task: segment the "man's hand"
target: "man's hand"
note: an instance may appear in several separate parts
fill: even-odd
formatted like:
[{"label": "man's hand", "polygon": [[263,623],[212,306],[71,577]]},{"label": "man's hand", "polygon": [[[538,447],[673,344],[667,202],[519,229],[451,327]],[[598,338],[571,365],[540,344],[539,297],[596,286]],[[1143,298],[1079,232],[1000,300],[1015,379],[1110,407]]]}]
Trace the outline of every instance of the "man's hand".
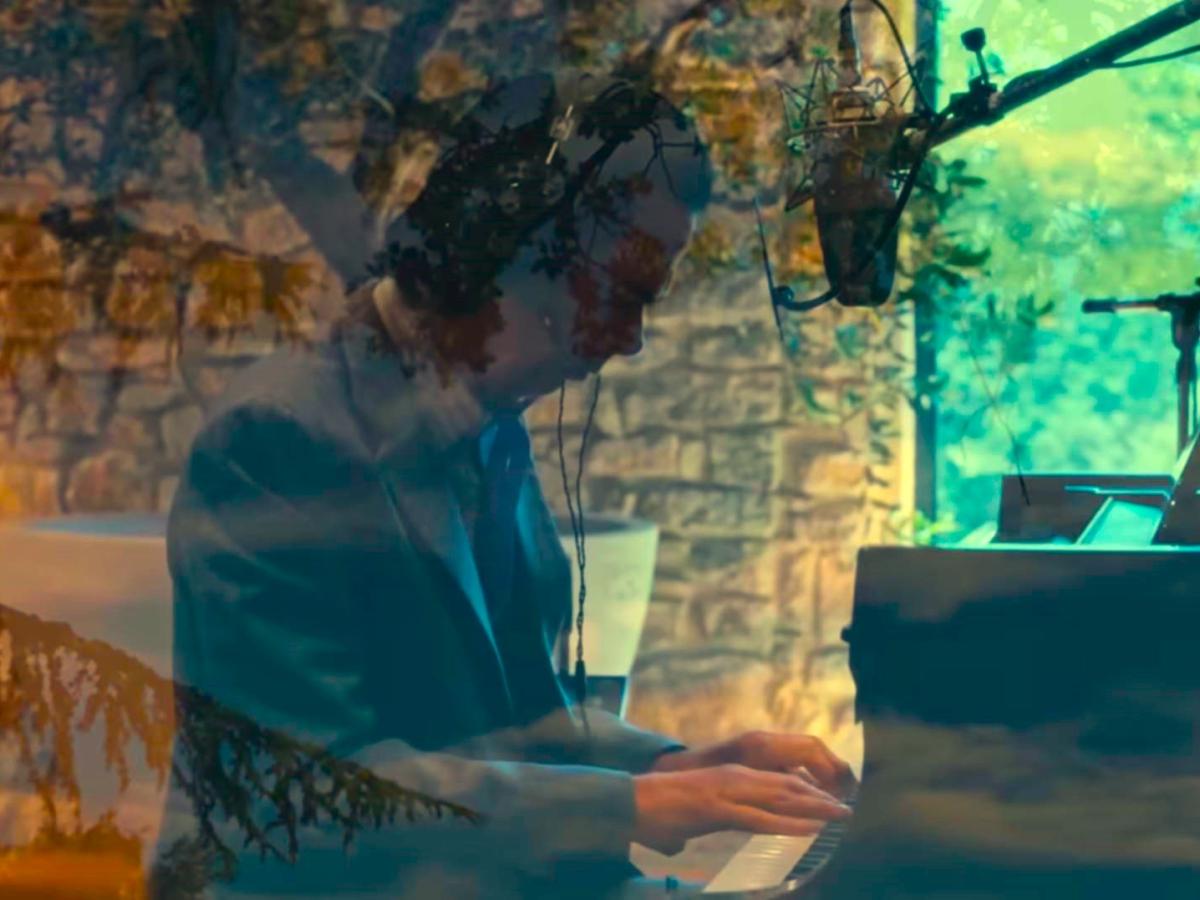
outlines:
[{"label": "man's hand", "polygon": [[677,853],[689,838],[721,830],[741,830],[765,834],[806,835],[816,833],[827,820],[847,818],[851,810],[798,774],[765,771],[736,764],[724,764],[714,767],[675,772],[654,772],[634,777],[636,818],[633,840],[664,853]]},{"label": "man's hand", "polygon": [[823,742],[813,736],[756,731],[745,733],[735,738],[702,748],[666,753],[659,757],[652,772],[677,772],[730,764],[738,764],[749,768],[768,772],[809,774],[822,789],[837,796],[844,796],[855,783],[856,779],[850,766],[830,751]]}]

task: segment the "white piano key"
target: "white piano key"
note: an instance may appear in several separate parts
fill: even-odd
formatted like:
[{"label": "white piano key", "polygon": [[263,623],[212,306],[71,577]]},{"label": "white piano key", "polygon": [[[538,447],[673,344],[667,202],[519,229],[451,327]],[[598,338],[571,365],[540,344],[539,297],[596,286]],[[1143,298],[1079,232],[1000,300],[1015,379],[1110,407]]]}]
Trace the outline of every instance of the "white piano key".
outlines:
[{"label": "white piano key", "polygon": [[758,890],[777,886],[782,883],[816,839],[816,835],[798,837],[778,835],[754,835],[725,865],[704,888],[704,893]]}]

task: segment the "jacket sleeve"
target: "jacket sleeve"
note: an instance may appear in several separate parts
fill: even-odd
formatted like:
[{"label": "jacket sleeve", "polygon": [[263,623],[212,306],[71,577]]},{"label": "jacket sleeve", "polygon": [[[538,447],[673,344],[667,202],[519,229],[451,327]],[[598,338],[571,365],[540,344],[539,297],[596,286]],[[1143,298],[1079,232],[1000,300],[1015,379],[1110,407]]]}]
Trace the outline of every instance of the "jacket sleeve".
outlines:
[{"label": "jacket sleeve", "polygon": [[[362,831],[355,844],[376,848],[391,863],[438,860],[438,865],[470,871],[493,864],[537,877],[552,877],[565,862],[626,860],[634,821],[633,783],[628,773],[579,757],[579,766],[490,761],[459,754],[418,752],[397,739],[381,740],[377,711],[368,700],[368,671],[353,600],[337,590],[329,541],[347,540],[338,509],[350,467],[336,441],[311,432],[287,412],[273,407],[240,407],[213,421],[196,440],[172,509],[168,531],[169,562],[175,585],[175,662],[177,678],[277,734],[335,749],[400,785],[465,807],[483,816],[483,824],[467,825],[451,818],[402,822],[380,832]],[[332,839],[316,839],[328,852]]]},{"label": "jacket sleeve", "polygon": [[[533,760],[551,760],[564,763],[608,768],[634,774],[649,772],[662,754],[686,749],[686,745],[670,737],[637,727],[604,710],[591,708],[587,711],[586,723],[576,707],[568,708],[564,697],[564,706],[528,725],[490,738],[489,745],[503,744],[514,755]],[[471,753],[471,745],[463,745],[464,752]]]}]

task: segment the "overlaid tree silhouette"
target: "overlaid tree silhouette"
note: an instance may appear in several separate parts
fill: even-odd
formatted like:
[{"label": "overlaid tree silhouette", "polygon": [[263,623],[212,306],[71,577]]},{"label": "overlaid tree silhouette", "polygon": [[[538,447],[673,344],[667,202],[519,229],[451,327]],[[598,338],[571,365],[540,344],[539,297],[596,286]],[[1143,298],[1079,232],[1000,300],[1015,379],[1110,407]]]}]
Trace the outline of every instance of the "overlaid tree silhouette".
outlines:
[{"label": "overlaid tree silhouette", "polygon": [[[732,181],[748,182],[778,163],[783,142],[762,136],[775,127],[775,97],[754,81],[784,51],[805,60],[797,33],[821,26],[825,4],[703,1],[650,12],[630,0],[546,1],[541,11],[527,3],[421,1],[381,3],[344,0],[15,0],[0,12],[0,68],[7,76],[0,91],[0,177],[29,184],[40,199],[0,209],[7,253],[0,263],[0,376],[34,358],[52,367],[55,341],[77,324],[116,333],[128,349],[152,335],[177,341],[186,326],[216,337],[248,326],[260,315],[276,321],[283,335],[295,338],[305,292],[313,285],[315,259],[349,286],[367,275],[389,222],[419,191],[419,158],[490,80],[545,68],[547,53],[589,72],[637,68],[701,121],[716,160]],[[302,259],[247,249],[245,212],[263,206],[281,205],[313,251]],[[215,228],[147,226],[162,203],[191,208]]]},{"label": "overlaid tree silhouette", "polygon": [[[749,226],[751,194],[737,188],[776,178],[786,155],[776,94],[764,74],[786,53],[798,73],[812,57],[805,34],[835,35],[834,3],[781,0],[699,0],[646,27],[636,0],[546,1],[542,15],[522,12],[530,3],[399,0],[6,0],[0,14],[0,180],[28,186],[32,200],[0,201],[0,383],[30,363],[54,370],[61,341],[84,328],[118,337],[117,368],[146,341],[161,339],[177,351],[188,328],[219,341],[266,317],[285,338],[301,336],[305,297],[323,266],[349,287],[367,275],[384,247],[387,226],[421,189],[421,159],[493,78],[541,69],[547,47],[585,71],[636,69],[699,122],[720,173],[723,202]],[[363,829],[426,813],[477,819],[474,812],[413,792],[252,721],[181,685],[173,685],[116,648],[78,636],[67,625],[0,608],[0,731],[0,741],[38,797],[43,825],[39,846],[121,839],[110,819],[82,824],[76,734],[102,730],[105,762],[124,788],[135,757],[163,779],[177,776],[197,810],[197,834],[169,849],[162,862],[180,895],[230,871],[235,854],[219,826],[232,822],[252,850],[285,859],[295,856],[300,827],[319,822],[338,828],[347,843]],[[301,257],[250,248],[246,210],[280,206],[312,250]],[[702,266],[749,257],[758,242],[750,228],[711,221],[694,249]],[[821,271],[811,221],[797,219],[774,259],[784,277],[811,276]],[[619,264],[652,276],[663,264],[656,247],[640,245]],[[191,210],[198,224],[148,225],[164,208]],[[172,777],[171,734],[185,762]]]},{"label": "overlaid tree silhouette", "polygon": [[[70,626],[0,606],[0,747],[16,768],[16,779],[30,785],[41,806],[39,837],[32,847],[85,848],[105,834],[132,854],[135,867],[141,850],[113,828],[110,814],[84,828],[76,746],[77,735],[100,730],[106,767],[116,775],[121,791],[129,787],[131,766],[138,759],[155,774],[161,787],[168,777],[176,779],[193,806],[196,832],[177,841],[159,860],[156,880],[174,885],[198,878],[232,878],[238,850],[291,861],[301,852],[299,829],[315,824],[336,829],[347,847],[361,831],[423,816],[454,817],[478,824],[484,820],[477,812],[398,785],[356,764],[338,759],[319,747],[266,728],[189,687],[172,682],[116,647],[77,635]],[[240,838],[237,851],[222,834]]]}]

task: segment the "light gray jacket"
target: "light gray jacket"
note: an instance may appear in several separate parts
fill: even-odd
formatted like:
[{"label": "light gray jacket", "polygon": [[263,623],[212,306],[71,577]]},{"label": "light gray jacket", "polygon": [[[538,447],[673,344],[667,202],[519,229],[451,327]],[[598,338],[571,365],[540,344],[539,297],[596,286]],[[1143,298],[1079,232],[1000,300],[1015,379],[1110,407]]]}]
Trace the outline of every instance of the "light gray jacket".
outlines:
[{"label": "light gray jacket", "polygon": [[[483,824],[421,819],[360,832],[347,855],[330,829],[304,828],[295,864],[261,863],[257,854],[241,854],[238,877],[222,895],[535,896],[543,888],[565,897],[583,882],[597,889],[631,873],[626,858],[634,817],[632,777],[677,743],[598,712],[589,713],[590,740],[569,708],[555,673],[552,651],[570,615],[570,569],[534,474],[522,488],[517,515],[519,558],[511,613],[498,623],[489,615],[461,515],[446,472],[447,447],[432,438],[425,412],[440,399],[422,380],[401,376],[395,359],[372,351],[357,331],[306,350],[286,350],[249,368],[214,410],[194,443],[171,511],[167,546],[175,586],[175,677],[276,732],[318,744],[404,786],[469,808],[487,817]],[[170,804],[177,825],[188,801],[177,783]]]}]

